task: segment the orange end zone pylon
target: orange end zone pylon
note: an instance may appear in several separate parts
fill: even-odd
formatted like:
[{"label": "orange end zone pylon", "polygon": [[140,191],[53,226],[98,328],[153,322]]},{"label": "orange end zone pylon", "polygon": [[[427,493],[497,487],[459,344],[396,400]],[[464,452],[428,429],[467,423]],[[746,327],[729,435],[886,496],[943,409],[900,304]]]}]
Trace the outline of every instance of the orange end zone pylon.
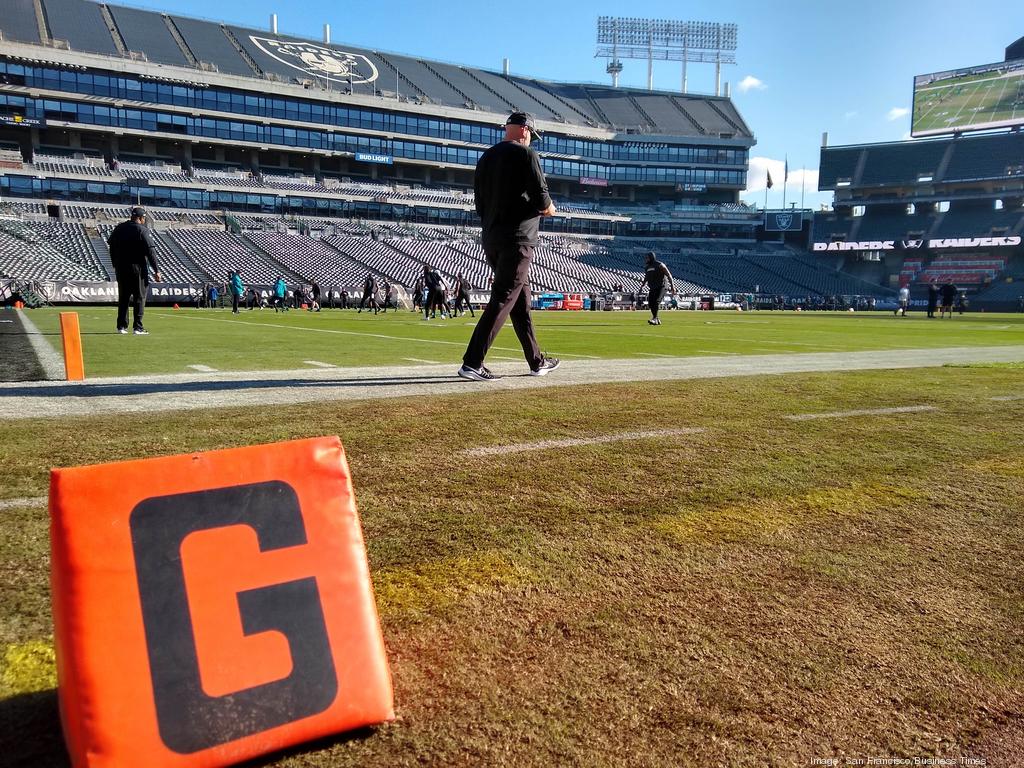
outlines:
[{"label": "orange end zone pylon", "polygon": [[80,381],[85,379],[82,346],[78,314],[74,312],[60,312],[59,316],[66,374],[66,381]]},{"label": "orange end zone pylon", "polygon": [[347,462],[339,438],[319,438],[269,445],[52,471],[50,495],[53,607],[61,718],[73,766],[221,767],[350,729],[394,719],[392,689]]}]

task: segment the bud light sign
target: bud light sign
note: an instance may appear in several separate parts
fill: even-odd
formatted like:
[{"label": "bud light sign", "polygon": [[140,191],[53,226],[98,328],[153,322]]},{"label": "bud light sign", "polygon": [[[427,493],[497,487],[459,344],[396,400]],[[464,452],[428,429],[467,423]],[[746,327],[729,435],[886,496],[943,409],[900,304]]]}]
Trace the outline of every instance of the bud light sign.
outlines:
[{"label": "bud light sign", "polygon": [[355,160],[358,161],[380,164],[393,165],[393,157],[385,154],[359,153],[355,153]]}]

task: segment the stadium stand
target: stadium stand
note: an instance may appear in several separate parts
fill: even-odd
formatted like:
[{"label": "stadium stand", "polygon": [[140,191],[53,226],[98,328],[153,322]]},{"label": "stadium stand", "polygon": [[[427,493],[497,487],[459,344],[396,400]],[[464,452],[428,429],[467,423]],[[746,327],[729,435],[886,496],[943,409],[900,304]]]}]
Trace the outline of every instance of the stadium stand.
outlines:
[{"label": "stadium stand", "polygon": [[117,57],[122,55],[116,46],[109,30],[105,24],[98,5],[87,0],[41,0],[53,39],[68,41],[72,50],[77,50]]},{"label": "stadium stand", "polygon": [[1018,132],[980,136],[963,136],[947,141],[952,143],[953,150],[951,159],[943,177],[943,181],[969,181],[979,179],[1002,179],[1008,176],[1024,177],[1024,169],[1020,168],[1024,160],[1024,133]]}]

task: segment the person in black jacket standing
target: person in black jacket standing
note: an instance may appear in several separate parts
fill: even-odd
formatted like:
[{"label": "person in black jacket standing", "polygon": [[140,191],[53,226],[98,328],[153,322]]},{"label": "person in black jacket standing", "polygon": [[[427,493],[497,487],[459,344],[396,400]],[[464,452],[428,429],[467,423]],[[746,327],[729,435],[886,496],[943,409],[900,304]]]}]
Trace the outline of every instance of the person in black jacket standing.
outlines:
[{"label": "person in black jacket standing", "polygon": [[530,312],[529,268],[538,239],[540,217],[555,215],[555,207],[550,197],[537,153],[530,146],[531,140],[540,138],[532,116],[524,112],[515,112],[506,120],[504,140],[485,151],[476,165],[474,184],[476,210],[482,221],[482,243],[486,258],[494,273],[491,297],[471,337],[458,376],[477,381],[489,381],[498,378],[482,365],[485,355],[506,320],[510,318],[530,368],[530,375],[543,376],[558,367],[560,360],[542,355],[535,337]]},{"label": "person in black jacket standing", "polygon": [[927,317],[934,318],[938,303],[939,297],[939,289],[934,280],[930,280],[928,287]]},{"label": "person in black jacket standing", "polygon": [[676,293],[674,281],[668,267],[663,263],[658,261],[654,252],[650,252],[645,255],[645,274],[640,286],[640,291],[646,283],[649,289],[648,298],[648,307],[653,315],[647,322],[652,325],[660,325],[661,321],[658,315],[661,303],[664,298],[666,290],[666,282],[674,297]]},{"label": "person in black jacket standing", "polygon": [[118,290],[117,333],[128,334],[128,307],[131,302],[133,309],[133,334],[138,335],[149,335],[142,323],[149,280],[148,268],[152,268],[154,281],[161,282],[161,276],[155,257],[155,246],[149,231],[145,225],[146,213],[142,207],[133,207],[128,220],[115,227],[108,240],[111,261],[114,267]]}]

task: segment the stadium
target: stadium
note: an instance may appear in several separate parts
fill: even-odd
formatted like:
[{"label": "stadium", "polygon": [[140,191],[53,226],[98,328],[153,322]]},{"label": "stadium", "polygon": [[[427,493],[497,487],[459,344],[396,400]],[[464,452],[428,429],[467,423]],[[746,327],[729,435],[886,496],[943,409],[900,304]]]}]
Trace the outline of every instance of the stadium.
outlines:
[{"label": "stadium", "polygon": [[[757,207],[743,201],[757,133],[718,82],[712,95],[685,91],[670,91],[618,85],[624,47],[607,54],[612,86],[529,77],[369,48],[278,33],[277,23],[242,25],[89,0],[7,0],[0,22],[0,501],[3,610],[0,614],[0,763],[22,766],[113,765],[117,738],[145,765],[439,765],[786,765],[897,764],[1018,765],[1024,763],[1024,636],[1022,372],[1024,361],[1024,146],[1020,40],[997,63],[917,77],[911,141],[820,146],[819,190],[834,195],[831,209]],[[391,713],[318,730],[312,640],[272,616],[254,629],[251,595],[281,586],[260,570],[302,575],[303,566],[231,532],[179,542],[187,647],[171,667],[195,665],[202,707],[188,707],[182,681],[126,646],[128,619],[99,610],[93,626],[56,627],[85,595],[67,587],[59,567],[116,573],[114,549],[77,560],[61,548],[62,502],[85,505],[78,526],[107,514],[127,485],[169,489],[159,463],[339,436],[358,507],[354,536],[365,549],[368,615],[378,616]],[[487,305],[492,283],[474,199],[474,168],[514,111],[532,113],[544,135],[537,148],[557,214],[544,219],[530,271],[537,336],[563,366],[546,379],[531,379],[511,327],[499,334],[487,362],[502,378],[483,386],[454,376],[478,315],[425,320],[412,306],[424,263],[472,284],[471,305]],[[117,287],[107,239],[134,206],[144,206],[164,281],[149,285],[146,339],[114,333]],[[101,493],[63,496],[53,469],[111,466],[133,473]],[[661,328],[646,326],[643,255],[653,250],[673,275]],[[323,712],[358,709],[351,679],[376,666],[338,656],[319,672],[337,686]],[[149,594],[143,573],[119,610],[156,622],[172,608],[145,595],[174,592],[158,574]],[[370,274],[396,288],[396,307],[382,315],[345,309]],[[139,682],[142,698],[130,705],[94,694],[101,677]],[[925,317],[929,285],[955,285],[956,315]],[[253,300],[234,316],[224,295],[230,273],[239,271]],[[225,628],[203,629],[218,584],[230,585]],[[735,26],[703,25],[717,34],[705,64],[735,49]],[[85,380],[71,377],[67,313],[79,329]],[[231,469],[234,486],[263,476],[257,460]],[[267,306],[278,278],[287,283],[286,314]],[[306,475],[280,466],[307,509]],[[212,581],[201,588],[187,565],[205,556]],[[155,660],[163,634],[147,626],[144,647]],[[276,691],[251,711],[243,704],[254,690]],[[311,694],[273,688],[298,678]],[[904,286],[912,311],[893,317]]]}]

